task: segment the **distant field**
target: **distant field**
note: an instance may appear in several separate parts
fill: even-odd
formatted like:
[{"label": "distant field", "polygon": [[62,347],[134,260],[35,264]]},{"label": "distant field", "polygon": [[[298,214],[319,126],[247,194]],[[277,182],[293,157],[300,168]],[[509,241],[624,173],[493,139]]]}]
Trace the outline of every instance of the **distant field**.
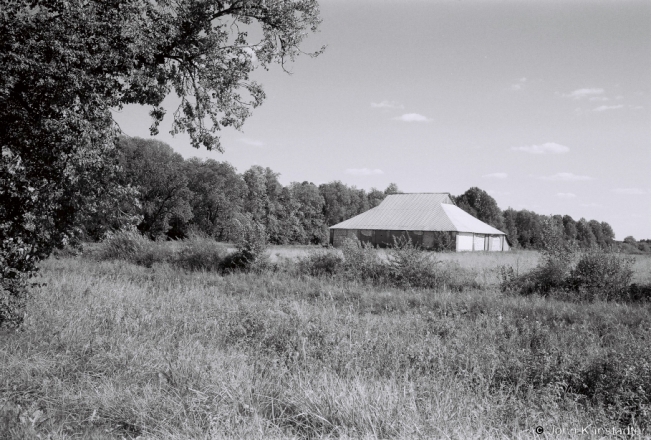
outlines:
[{"label": "distant field", "polygon": [[[509,264],[525,270],[534,266],[539,254],[532,252],[493,253],[436,254],[439,259],[453,259],[485,279],[481,289],[460,291],[383,288],[332,278],[319,278],[288,272],[239,273],[223,276],[209,272],[191,272],[160,263],[148,268],[121,261],[97,262],[86,256],[45,260],[31,300],[22,330],[0,336],[0,431],[8,438],[152,438],[169,439],[256,438],[604,438],[596,431],[571,436],[571,429],[585,427],[634,428],[633,438],[644,438],[641,429],[650,429],[651,351],[651,304],[571,303],[537,297],[510,296],[500,292],[488,279],[498,265]],[[271,247],[272,259],[291,259],[308,253],[311,246]],[[636,259],[637,279],[648,279],[651,259]],[[534,432],[538,425],[547,430],[542,436]]]}]

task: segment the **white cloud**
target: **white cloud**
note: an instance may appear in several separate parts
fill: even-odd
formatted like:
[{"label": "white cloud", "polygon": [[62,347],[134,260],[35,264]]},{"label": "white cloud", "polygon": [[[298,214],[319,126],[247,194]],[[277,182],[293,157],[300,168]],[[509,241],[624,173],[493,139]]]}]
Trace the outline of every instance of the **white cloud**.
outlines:
[{"label": "white cloud", "polygon": [[534,145],[518,147],[512,147],[511,149],[515,151],[521,151],[526,152],[532,154],[561,154],[566,153],[570,151],[569,147],[555,143],[551,142],[538,145]]},{"label": "white cloud", "polygon": [[623,105],[613,105],[611,106],[603,105],[593,109],[593,111],[599,112],[609,110],[620,109],[624,107]]},{"label": "white cloud", "polygon": [[518,91],[522,90],[527,80],[526,77],[523,77],[517,80],[519,81],[511,85],[510,89],[513,91]]},{"label": "white cloud", "polygon": [[647,193],[643,190],[639,188],[617,188],[612,190],[613,193],[627,195],[643,195]]},{"label": "white cloud", "polygon": [[589,203],[582,204],[579,206],[585,207],[598,208],[602,208],[603,206],[603,205],[596,203],[593,202]]},{"label": "white cloud", "polygon": [[379,103],[371,102],[371,106],[372,108],[393,109],[404,109],[404,105],[398,103],[394,101],[392,101],[384,100]]},{"label": "white cloud", "polygon": [[578,89],[568,94],[564,94],[563,97],[575,99],[579,99],[595,95],[601,95],[604,93],[604,89],[598,88],[581,88],[583,89]]},{"label": "white cloud", "polygon": [[576,198],[576,195],[573,193],[557,193],[557,196],[560,198],[567,199]]},{"label": "white cloud", "polygon": [[242,138],[237,140],[240,141],[238,142],[248,145],[259,147],[265,146],[265,143],[261,141],[247,138]]},{"label": "white cloud", "polygon": [[566,172],[562,172],[554,175],[541,177],[543,180],[556,181],[583,181],[592,180],[593,178],[588,176],[578,175],[571,173]]},{"label": "white cloud", "polygon": [[609,101],[609,98],[601,96],[594,96],[590,98],[589,97],[589,101],[595,102],[604,101]]},{"label": "white cloud", "polygon": [[406,113],[408,114],[404,114],[401,116],[393,119],[399,120],[405,122],[429,122],[433,121],[425,116],[415,113]]},{"label": "white cloud", "polygon": [[392,118],[398,121],[409,122],[431,122],[432,120],[425,116],[421,115],[417,113],[405,113],[405,114],[396,118]]},{"label": "white cloud", "polygon": [[346,174],[348,174],[358,176],[362,176],[379,175],[384,173],[381,169],[376,169],[362,168],[358,169],[354,168],[350,168],[345,170]]},{"label": "white cloud", "polygon": [[508,177],[507,173],[499,172],[495,173],[492,173],[483,175],[482,177],[500,179],[505,179]]}]

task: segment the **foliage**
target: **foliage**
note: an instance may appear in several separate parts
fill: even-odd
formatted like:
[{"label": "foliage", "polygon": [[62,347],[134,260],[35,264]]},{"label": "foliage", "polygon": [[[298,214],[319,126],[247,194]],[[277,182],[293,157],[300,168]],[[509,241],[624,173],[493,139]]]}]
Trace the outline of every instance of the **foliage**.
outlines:
[{"label": "foliage", "polygon": [[476,187],[472,187],[463,194],[455,198],[455,203],[462,209],[482,221],[500,230],[504,229],[504,219],[502,213],[497,204],[494,198],[484,191]]},{"label": "foliage", "polygon": [[245,182],[233,166],[226,162],[218,162],[211,159],[204,161],[193,158],[186,161],[184,167],[188,180],[188,189],[192,192],[191,205],[193,214],[190,226],[194,226],[204,233],[221,241],[227,241],[231,239],[233,221],[243,210],[244,197],[246,190]]},{"label": "foliage", "polygon": [[344,265],[344,259],[339,251],[332,249],[323,249],[309,252],[306,256],[299,258],[296,264],[297,270],[301,273],[316,277],[327,276],[331,276],[339,274],[343,271]]},{"label": "foliage", "polygon": [[577,292],[579,296],[586,299],[619,300],[627,300],[633,274],[632,265],[634,261],[631,257],[624,257],[612,252],[608,252],[595,248],[583,253],[573,268],[567,281],[570,288]]},{"label": "foliage", "polygon": [[172,266],[190,271],[220,271],[227,259],[227,252],[225,248],[210,238],[195,234],[186,239],[174,242],[172,246],[162,241],[153,241],[144,236],[138,230],[124,230],[109,234],[92,255],[98,260],[120,260],[151,268],[155,264],[168,264]]},{"label": "foliage", "polygon": [[169,234],[175,219],[180,224],[186,225],[193,215],[190,203],[192,193],[188,187],[188,180],[182,156],[174,151],[170,146],[162,142],[151,139],[121,137],[119,141],[120,157],[120,163],[125,186],[135,187],[139,194],[139,205],[138,214],[142,216],[142,222],[137,226],[139,230],[153,239],[167,235],[171,235],[175,238],[184,235],[182,230],[174,234]]},{"label": "foliage", "polygon": [[[86,212],[102,212],[100,199],[119,196],[122,191],[117,185],[115,143],[117,131],[109,111],[127,104],[152,105],[153,135],[164,115],[161,102],[173,90],[180,99],[180,105],[174,115],[173,132],[187,131],[193,146],[221,150],[217,131],[226,126],[241,127],[253,107],[260,105],[264,97],[263,89],[248,77],[257,66],[266,68],[272,63],[284,64],[301,53],[299,47],[309,31],[316,31],[320,21],[316,0],[277,2],[252,1],[228,3],[218,1],[149,2],[144,0],[72,1],[50,0],[35,2],[21,0],[4,4],[0,16],[0,125],[0,236],[3,267],[26,274],[35,269],[35,262],[49,255],[54,247],[63,246],[82,231],[75,227]],[[147,219],[147,230],[155,236],[165,229],[165,216]],[[248,34],[254,24],[261,30],[261,41],[250,42]],[[20,248],[29,259],[18,255]]]},{"label": "foliage", "polygon": [[379,256],[377,250],[370,244],[357,241],[359,240],[345,239],[341,248],[344,260],[344,275],[350,279],[366,282],[380,283],[386,279],[386,268],[384,263]]},{"label": "foliage", "polygon": [[386,264],[387,274],[392,284],[404,287],[417,287],[430,288],[439,287],[440,283],[438,276],[437,266],[440,262],[435,260],[433,253],[424,251],[412,243],[410,239],[398,238],[394,237],[394,245],[387,249],[387,253],[388,263]]},{"label": "foliage", "polygon": [[537,293],[544,295],[552,295],[574,301],[613,300],[618,301],[643,300],[646,296],[643,289],[631,286],[633,274],[633,259],[621,256],[612,250],[604,249],[595,246],[588,250],[580,251],[576,243],[566,241],[563,232],[563,225],[550,218],[545,221],[543,226],[545,241],[539,265],[530,272],[521,275],[516,273],[511,267],[500,267],[503,291],[514,291],[523,294]]},{"label": "foliage", "polygon": [[235,220],[235,225],[233,234],[234,238],[234,243],[237,249],[235,253],[228,255],[223,264],[224,271],[249,270],[258,270],[263,269],[269,265],[268,258],[265,253],[267,246],[267,234],[264,225],[256,221],[251,216],[242,216]]},{"label": "foliage", "polygon": [[[536,426],[574,427],[595,426],[637,430],[631,437],[643,437],[650,427],[651,352],[648,348],[651,326],[648,304],[574,303],[536,296],[516,297],[490,290],[454,292],[346,283],[335,277],[299,277],[283,272],[217,274],[208,272],[188,273],[171,265],[149,269],[122,262],[98,262],[77,258],[44,261],[40,277],[47,286],[34,289],[23,330],[1,336],[0,429],[18,436],[51,437],[61,433],[82,438],[139,437],[340,438],[531,438]],[[463,267],[477,269],[477,254],[454,255]],[[499,264],[514,258],[511,253],[493,253],[489,261]]]}]

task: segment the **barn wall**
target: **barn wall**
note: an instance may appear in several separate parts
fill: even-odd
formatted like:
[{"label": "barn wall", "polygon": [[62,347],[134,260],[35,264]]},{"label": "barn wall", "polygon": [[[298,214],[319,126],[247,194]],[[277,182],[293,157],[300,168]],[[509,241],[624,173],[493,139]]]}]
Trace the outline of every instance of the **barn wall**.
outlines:
[{"label": "barn wall", "polygon": [[473,251],[484,251],[485,247],[485,236],[482,234],[474,234],[473,241],[474,242],[473,247]]},{"label": "barn wall", "polygon": [[489,247],[489,251],[502,251],[502,236],[491,236],[490,239]]},{"label": "barn wall", "polygon": [[458,232],[456,238],[456,252],[465,251],[473,251],[473,233],[466,233]]}]

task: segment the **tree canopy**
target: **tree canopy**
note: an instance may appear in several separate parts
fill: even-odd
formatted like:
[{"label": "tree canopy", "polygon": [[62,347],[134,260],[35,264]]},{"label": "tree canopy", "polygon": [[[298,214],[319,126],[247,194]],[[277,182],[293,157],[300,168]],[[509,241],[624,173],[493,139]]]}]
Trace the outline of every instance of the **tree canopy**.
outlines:
[{"label": "tree canopy", "polygon": [[117,171],[116,139],[119,129],[112,120],[111,110],[130,104],[150,105],[152,120],[151,133],[155,134],[166,112],[160,104],[172,91],[182,99],[174,114],[172,133],[188,132],[193,146],[222,150],[218,134],[223,127],[241,127],[254,108],[262,103],[265,95],[261,86],[249,77],[257,67],[267,68],[272,62],[284,65],[301,53],[300,45],[309,33],[316,30],[320,22],[317,0],[200,0],[18,0],[3,3],[0,15],[0,265],[2,283],[32,269],[35,261],[48,255],[55,246],[61,245],[74,236],[75,226],[85,211],[97,211],[107,191],[106,185],[117,185],[109,177]]}]

